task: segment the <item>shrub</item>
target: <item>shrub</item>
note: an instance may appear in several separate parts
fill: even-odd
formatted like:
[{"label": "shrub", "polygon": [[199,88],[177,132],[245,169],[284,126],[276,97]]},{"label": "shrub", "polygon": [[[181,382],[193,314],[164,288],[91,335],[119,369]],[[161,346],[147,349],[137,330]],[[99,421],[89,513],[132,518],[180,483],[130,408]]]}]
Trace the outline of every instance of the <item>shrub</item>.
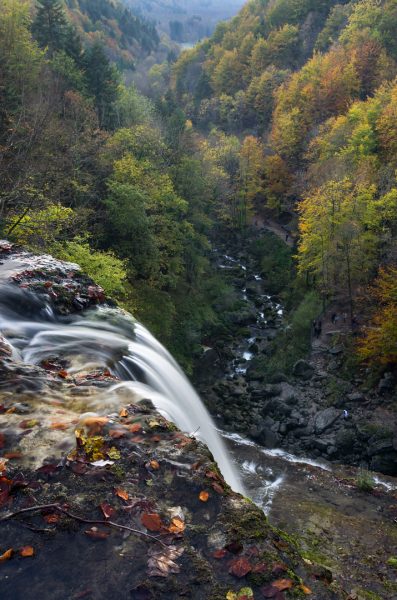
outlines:
[{"label": "shrub", "polygon": [[360,491],[367,492],[372,492],[376,485],[374,480],[372,476],[368,470],[362,467],[358,471],[355,482],[356,486]]}]

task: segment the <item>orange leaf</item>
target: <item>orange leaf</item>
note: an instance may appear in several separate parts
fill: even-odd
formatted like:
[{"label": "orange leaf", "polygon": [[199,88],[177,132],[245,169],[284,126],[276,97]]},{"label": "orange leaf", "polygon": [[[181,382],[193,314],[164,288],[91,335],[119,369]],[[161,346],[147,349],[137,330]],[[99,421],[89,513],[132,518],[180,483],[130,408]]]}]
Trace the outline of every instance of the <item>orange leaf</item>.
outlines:
[{"label": "orange leaf", "polygon": [[109,435],[114,439],[118,439],[124,437],[125,435],[125,431],[117,430],[113,430],[113,429],[109,431]]},{"label": "orange leaf", "polygon": [[50,428],[56,430],[64,430],[68,429],[70,425],[68,423],[62,422],[53,422],[52,424],[51,422]]},{"label": "orange leaf", "polygon": [[128,492],[122,489],[118,488],[115,489],[115,494],[119,497],[126,501],[129,499],[129,496]]},{"label": "orange leaf", "polygon": [[44,520],[49,524],[53,524],[58,523],[60,519],[60,515],[56,513],[53,513],[43,516]]},{"label": "orange leaf", "polygon": [[33,547],[31,546],[25,546],[21,548],[19,552],[22,557],[30,557],[34,556],[35,552]]},{"label": "orange leaf", "polygon": [[312,590],[303,584],[299,585],[301,586],[298,586],[305,595],[309,595],[312,594]]},{"label": "orange leaf", "polygon": [[227,550],[225,549],[218,549],[213,553],[213,557],[216,559],[223,559],[227,554]]},{"label": "orange leaf", "polygon": [[288,550],[289,548],[289,544],[282,540],[274,540],[273,543],[274,546],[278,549],[282,551]]},{"label": "orange leaf", "polygon": [[275,581],[270,585],[280,591],[283,591],[289,589],[294,585],[292,580],[288,579],[280,579]]},{"label": "orange leaf", "polygon": [[25,429],[31,429],[39,424],[39,421],[36,419],[26,419],[22,421],[21,421],[19,425],[20,428]]},{"label": "orange leaf", "polygon": [[157,460],[151,460],[150,462],[150,466],[153,470],[157,470],[161,467],[160,466]]},{"label": "orange leaf", "polygon": [[126,408],[124,407],[120,410],[119,415],[119,416],[123,418],[128,417],[128,413],[129,414]]},{"label": "orange leaf", "polygon": [[14,549],[10,548],[1,555],[0,556],[0,562],[5,562],[5,561],[10,559],[13,554],[13,550]]},{"label": "orange leaf", "polygon": [[224,490],[223,489],[218,483],[214,482],[212,485],[213,489],[219,494],[223,494]]},{"label": "orange leaf", "polygon": [[4,454],[4,458],[9,459],[18,459],[22,457],[22,453],[20,452],[8,452]]},{"label": "orange leaf", "polygon": [[268,567],[266,563],[262,562],[263,563],[259,563],[253,566],[252,572],[255,573],[259,574],[264,573],[268,571]]},{"label": "orange leaf", "polygon": [[135,423],[129,427],[129,431],[133,433],[135,433],[141,430],[142,429],[142,425],[139,423]]},{"label": "orange leaf", "polygon": [[252,567],[248,560],[246,558],[242,557],[233,561],[229,570],[229,573],[239,578],[246,576],[252,569]]},{"label": "orange leaf", "polygon": [[115,510],[112,506],[105,502],[104,502],[100,504],[100,507],[105,518],[107,519],[111,518],[116,511]]},{"label": "orange leaf", "polygon": [[182,533],[185,529],[185,524],[182,520],[177,517],[173,517],[175,518],[172,518],[171,524],[169,528],[169,531],[175,533]]},{"label": "orange leaf", "polygon": [[212,471],[207,471],[205,475],[206,475],[206,477],[214,480],[221,481],[222,481],[220,477],[216,472]]},{"label": "orange leaf", "polygon": [[65,370],[61,370],[58,372],[58,376],[65,379],[66,378],[68,377],[68,372]]},{"label": "orange leaf", "polygon": [[144,513],[141,517],[141,521],[144,526],[149,530],[155,532],[159,531],[162,527],[162,523],[159,514],[155,513]]},{"label": "orange leaf", "polygon": [[110,533],[106,531],[102,531],[95,527],[92,527],[91,529],[84,531],[86,532],[84,533],[93,539],[99,540],[103,540],[109,537]]},{"label": "orange leaf", "polygon": [[109,420],[107,417],[102,417],[96,416],[94,417],[89,417],[85,419],[84,419],[83,423],[88,429],[90,433],[91,434],[95,434],[100,433],[103,427],[107,424]]},{"label": "orange leaf", "polygon": [[205,502],[207,502],[209,498],[209,493],[205,491],[201,491],[199,495],[199,497],[200,501]]}]

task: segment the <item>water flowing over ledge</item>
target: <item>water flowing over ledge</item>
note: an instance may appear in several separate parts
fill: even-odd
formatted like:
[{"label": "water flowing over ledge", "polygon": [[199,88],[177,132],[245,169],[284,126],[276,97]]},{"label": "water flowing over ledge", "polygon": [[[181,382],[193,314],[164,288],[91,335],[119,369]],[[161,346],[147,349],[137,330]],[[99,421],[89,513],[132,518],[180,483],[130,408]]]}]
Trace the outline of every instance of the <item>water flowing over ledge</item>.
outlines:
[{"label": "water flowing over ledge", "polygon": [[[106,369],[123,381],[109,390],[105,400],[101,394],[97,400],[91,399],[89,409],[99,414],[105,414],[110,410],[118,410],[129,394],[134,401],[142,399],[151,399],[158,410],[171,420],[182,430],[196,436],[207,444],[213,453],[227,482],[235,491],[244,492],[239,477],[228,456],[228,452],[201,400],[174,359],[143,325],[118,308],[100,307],[92,308],[82,316],[78,315],[59,317],[46,300],[29,291],[23,291],[9,284],[3,283],[0,288],[0,328],[13,349],[25,363],[39,365],[57,356],[68,362],[68,373],[75,375],[94,369]],[[24,269],[29,262],[29,256],[8,265],[4,271],[8,274],[16,268]],[[69,269],[76,270],[76,265],[67,265]]]}]

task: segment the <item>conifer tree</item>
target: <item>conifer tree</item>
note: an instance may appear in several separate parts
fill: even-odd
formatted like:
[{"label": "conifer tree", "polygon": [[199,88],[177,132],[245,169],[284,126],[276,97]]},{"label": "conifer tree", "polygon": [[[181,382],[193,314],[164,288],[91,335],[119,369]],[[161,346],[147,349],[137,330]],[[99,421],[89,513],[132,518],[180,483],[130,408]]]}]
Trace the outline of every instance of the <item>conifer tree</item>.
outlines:
[{"label": "conifer tree", "polygon": [[74,26],[68,23],[65,34],[64,41],[64,50],[68,56],[70,56],[75,62],[78,67],[82,67],[84,59],[84,52],[83,47],[80,36],[78,34]]},{"label": "conifer tree", "polygon": [[114,124],[115,116],[114,104],[118,96],[119,77],[117,69],[111,64],[106,55],[103,47],[98,41],[85,53],[85,64],[88,89],[94,100],[99,122],[102,127],[111,129]]},{"label": "conifer tree", "polygon": [[47,48],[51,56],[58,50],[64,50],[69,26],[62,4],[60,0],[38,0],[36,16],[32,26],[32,32],[40,46],[43,48]]}]

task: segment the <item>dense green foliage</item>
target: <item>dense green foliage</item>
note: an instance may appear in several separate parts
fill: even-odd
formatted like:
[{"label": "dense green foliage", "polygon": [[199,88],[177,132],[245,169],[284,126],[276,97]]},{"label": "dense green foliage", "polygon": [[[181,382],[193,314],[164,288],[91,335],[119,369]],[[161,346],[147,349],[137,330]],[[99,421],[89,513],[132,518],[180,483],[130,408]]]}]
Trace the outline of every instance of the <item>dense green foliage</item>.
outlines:
[{"label": "dense green foliage", "polygon": [[297,305],[291,310],[288,323],[284,330],[280,331],[269,349],[268,355],[255,357],[253,364],[253,371],[258,373],[268,381],[277,381],[280,376],[291,375],[296,361],[306,358],[310,348],[311,341],[312,323],[318,316],[321,311],[321,300],[315,290],[307,293]]},{"label": "dense green foliage", "polygon": [[261,269],[262,274],[265,279],[265,283],[266,291],[270,294],[281,294],[287,299],[286,293],[294,277],[294,266],[291,248],[286,245],[284,241],[272,233],[268,233],[251,243],[249,250],[251,255],[256,259]]},{"label": "dense green foliage", "polygon": [[146,53],[149,53],[156,48],[159,42],[159,37],[153,24],[135,15],[119,0],[65,0],[66,9],[71,20],[81,38],[86,40],[90,43],[99,42],[104,45],[108,56],[117,63],[120,68],[133,68],[136,60]]},{"label": "dense green foliage", "polygon": [[1,194],[1,233],[33,249],[49,251],[64,259],[76,262],[112,295],[144,321],[175,353],[187,368],[205,333],[217,324],[215,305],[228,290],[213,271],[208,258],[209,240],[218,199],[217,172],[209,181],[205,175],[206,165],[216,164],[213,158],[205,157],[198,139],[171,97],[163,99],[156,108],[133,88],[121,84],[121,77],[98,41],[87,47],[66,42],[78,38],[58,0],[41,0],[32,21],[29,2],[0,0],[1,112],[0,132],[2,185]]}]

